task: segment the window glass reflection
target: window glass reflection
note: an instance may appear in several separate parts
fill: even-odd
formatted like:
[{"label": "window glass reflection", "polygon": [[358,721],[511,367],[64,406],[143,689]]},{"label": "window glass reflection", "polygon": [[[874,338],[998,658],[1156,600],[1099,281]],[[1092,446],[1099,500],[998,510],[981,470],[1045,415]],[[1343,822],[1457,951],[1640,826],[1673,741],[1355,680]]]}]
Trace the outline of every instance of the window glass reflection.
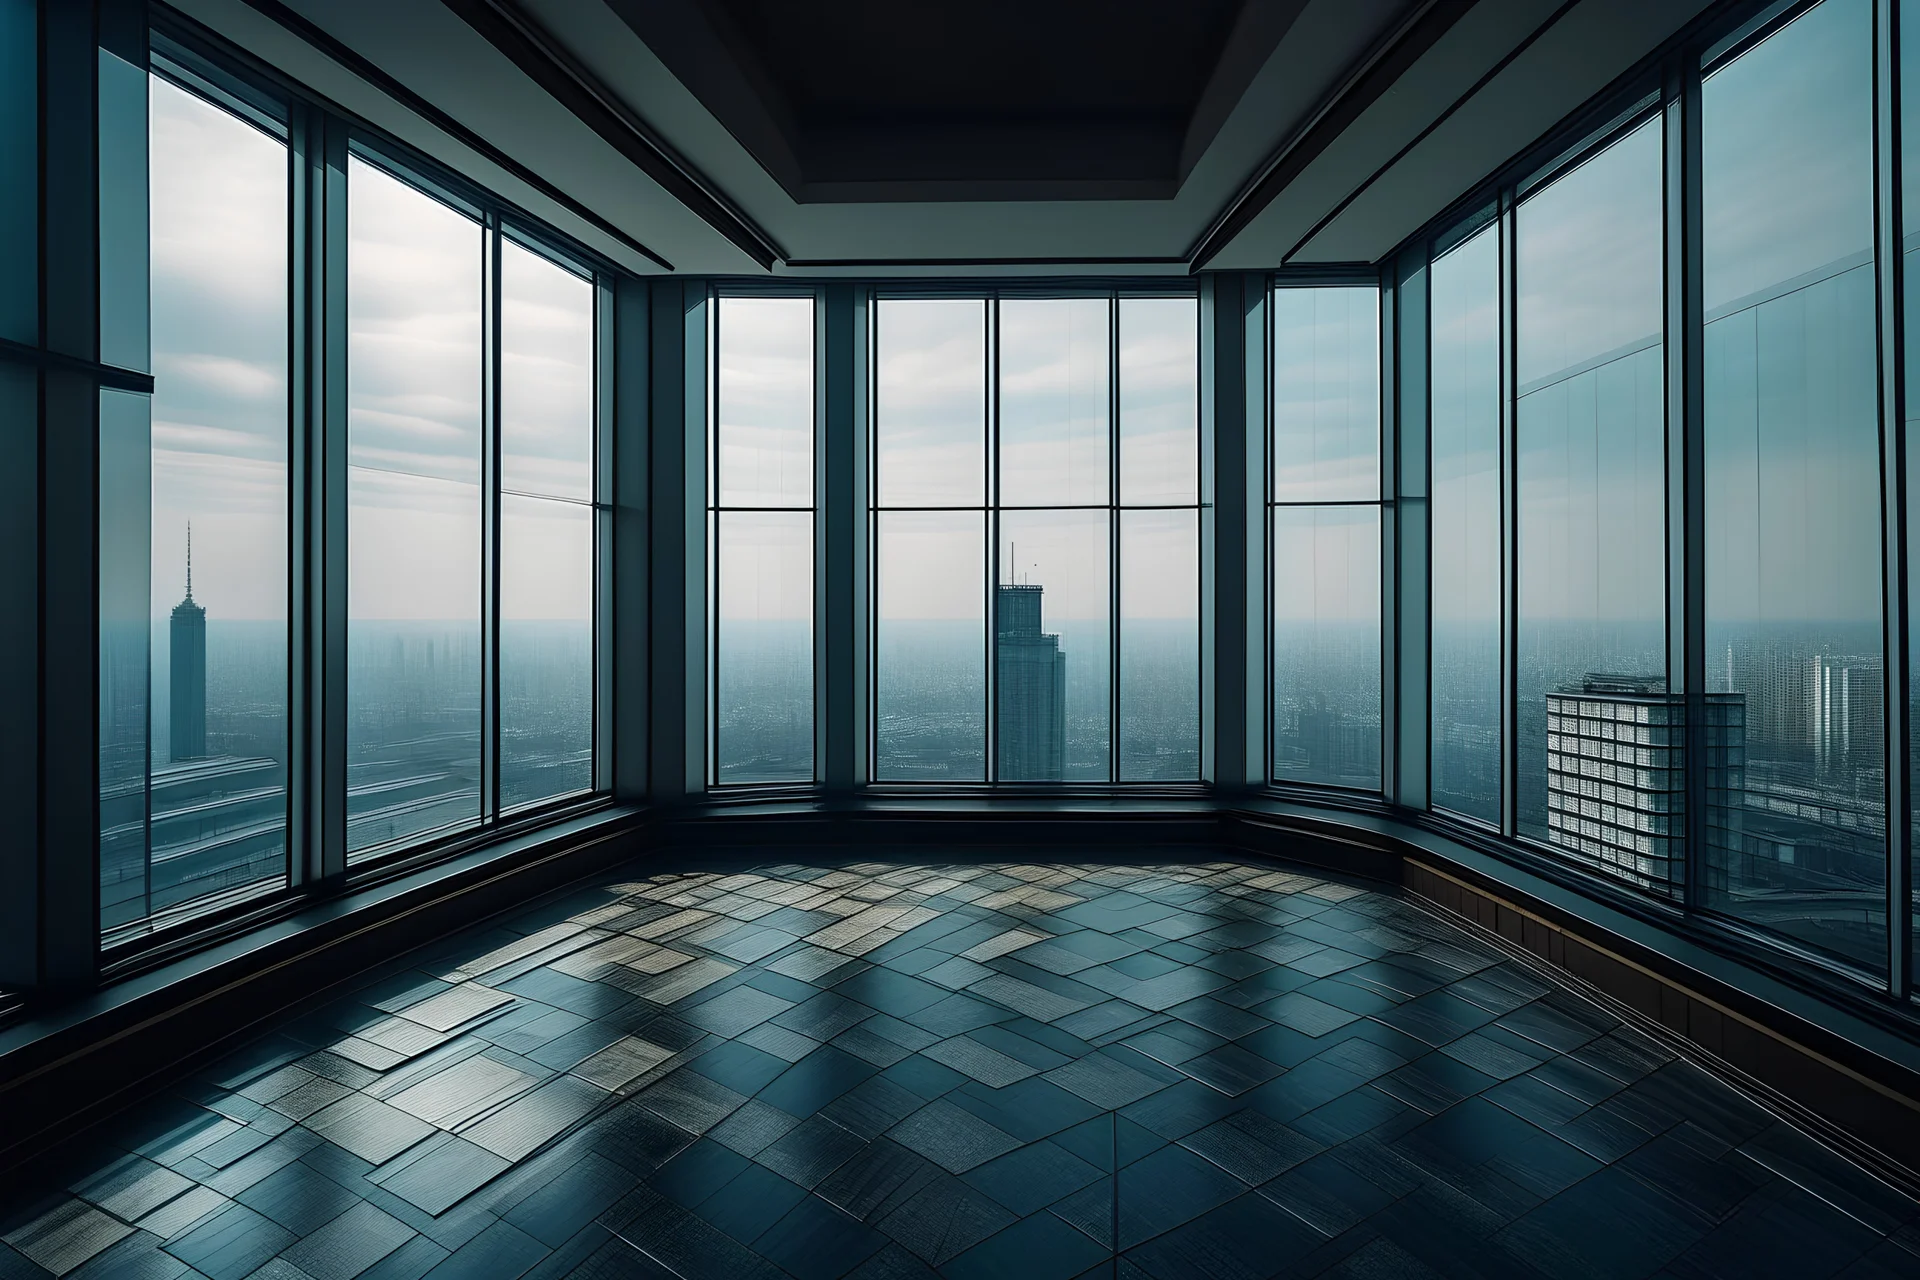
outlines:
[{"label": "window glass reflection", "polygon": [[1885,968],[1886,813],[1878,395],[1872,251],[1872,24],[1867,0],[1828,0],[1706,78],[1702,91],[1707,525],[1707,670],[1725,741],[1708,763],[1712,802],[1705,886],[1709,905],[1873,971]]},{"label": "window glass reflection", "polygon": [[1501,610],[1500,465],[1501,396],[1499,227],[1482,230],[1434,262],[1431,271],[1431,451],[1431,799],[1436,806],[1497,825],[1501,818]]},{"label": "window glass reflection", "polygon": [[[116,658],[109,665],[112,715],[121,717],[133,686],[146,684],[150,730],[141,755],[117,750],[132,740],[123,721],[114,750],[103,740],[102,926],[112,936],[171,922],[287,883],[288,682],[287,151],[284,142],[167,80],[149,77],[151,325],[155,384],[150,410],[134,396],[103,397],[102,582],[121,581],[143,618],[139,669]],[[111,527],[125,512],[145,514],[151,502],[151,524],[138,532]],[[115,640],[103,613],[103,638],[117,654],[134,650],[132,634]],[[142,834],[135,823],[142,788],[149,826]],[[124,480],[121,500],[107,495]]]},{"label": "window glass reflection", "polygon": [[1052,506],[1105,504],[1108,492],[1109,300],[1102,298],[1004,300],[999,307],[999,502],[1007,506]]},{"label": "window glass reflection", "polygon": [[997,777],[1009,781],[1108,781],[1110,773],[1110,513],[1095,511],[1007,511],[1000,516],[1000,583],[996,596],[995,643]]},{"label": "window glass reflection", "polygon": [[985,781],[985,592],[986,576],[984,516],[976,512],[882,512],[876,518],[875,776],[882,781]]},{"label": "window glass reflection", "polygon": [[478,224],[356,157],[349,171],[349,405],[348,860],[378,846],[480,818],[481,558],[482,231]]},{"label": "window glass reflection", "polygon": [[1194,297],[1122,298],[1119,302],[1119,372],[1120,500],[1127,505],[1183,505],[1198,502],[1198,302]]},{"label": "window glass reflection", "polygon": [[1516,427],[1518,486],[1517,823],[1521,834],[1594,871],[1660,894],[1675,892],[1681,881],[1680,764],[1668,726],[1674,717],[1666,670],[1665,424],[1662,343],[1662,149],[1655,119],[1522,202],[1516,215],[1518,401]]},{"label": "window glass reflection", "polygon": [[1373,500],[1379,497],[1380,396],[1379,293],[1374,286],[1281,288],[1273,291],[1274,321],[1273,380],[1273,438],[1274,500],[1295,502]]},{"label": "window glass reflection", "polygon": [[594,675],[593,629],[594,513],[590,504],[508,495],[502,497],[500,545],[500,802],[502,811],[591,789],[593,783]]},{"label": "window glass reflection", "polygon": [[884,299],[877,303],[876,477],[878,504],[885,507],[977,507],[985,504],[986,304],[981,300]]},{"label": "window glass reflection", "polygon": [[1199,522],[1196,510],[1124,510],[1120,518],[1120,720],[1119,773],[1122,781],[1195,781],[1200,774],[1199,565]]},{"label": "window glass reflection", "polygon": [[594,427],[594,283],[505,237],[501,242],[500,388],[501,488],[506,491],[591,502],[593,495]]},{"label": "window glass reflection", "polygon": [[710,490],[718,504],[711,531],[710,617],[714,632],[712,768],[715,783],[805,783],[815,776],[814,556],[815,376],[815,300],[811,297],[720,297],[715,327],[716,407]]},{"label": "window glass reflection", "polygon": [[1282,506],[1273,508],[1274,588],[1274,776],[1283,781],[1373,789],[1381,787],[1381,524],[1378,506],[1358,504],[1328,507]]}]

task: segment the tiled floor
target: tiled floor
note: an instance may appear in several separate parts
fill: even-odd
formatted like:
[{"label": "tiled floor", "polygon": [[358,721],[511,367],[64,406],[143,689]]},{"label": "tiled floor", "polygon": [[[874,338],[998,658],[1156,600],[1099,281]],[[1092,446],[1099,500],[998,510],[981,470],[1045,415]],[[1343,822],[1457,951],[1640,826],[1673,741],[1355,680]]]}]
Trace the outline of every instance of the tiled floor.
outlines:
[{"label": "tiled floor", "polygon": [[483,1277],[883,1277],[1268,1276],[1920,1275],[1917,1207],[1682,1059],[1402,898],[1261,865],[1184,862],[1155,866],[787,866],[620,881],[456,939],[261,1039],[132,1115],[0,1220],[0,1277]]}]

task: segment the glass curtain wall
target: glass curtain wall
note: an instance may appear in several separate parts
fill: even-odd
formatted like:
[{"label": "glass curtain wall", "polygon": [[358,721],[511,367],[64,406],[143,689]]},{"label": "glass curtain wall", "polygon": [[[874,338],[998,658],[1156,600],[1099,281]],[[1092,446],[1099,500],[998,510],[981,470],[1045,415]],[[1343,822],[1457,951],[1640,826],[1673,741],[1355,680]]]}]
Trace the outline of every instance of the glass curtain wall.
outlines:
[{"label": "glass curtain wall", "polygon": [[875,779],[882,781],[1090,782],[1197,779],[1199,773],[1197,303],[1194,298],[1106,296],[879,299],[876,305],[874,469],[875,603]]},{"label": "glass curtain wall", "polygon": [[[509,811],[593,787],[596,373],[596,285],[589,274],[522,243],[475,209],[456,207],[369,158],[354,155],[349,166],[348,320],[348,863]],[[497,749],[496,793],[491,795],[485,761]]]},{"label": "glass curtain wall", "polygon": [[[283,124],[155,73],[148,77],[150,314],[154,388],[147,444],[134,397],[113,393],[103,405],[103,448],[124,442],[103,474],[103,520],[112,519],[109,484],[145,485],[147,493],[124,490],[125,509],[152,512],[146,537],[108,540],[149,549],[146,670],[108,662],[103,706],[121,705],[117,685],[144,676],[149,723],[143,767],[118,769],[114,753],[103,748],[101,926],[109,943],[285,886],[288,878],[288,317],[289,153]],[[144,455],[144,475],[133,477],[124,462],[133,451]]]},{"label": "glass curtain wall", "polygon": [[1378,791],[1382,780],[1381,394],[1380,292],[1371,285],[1288,285],[1273,290],[1271,502],[1273,705],[1274,780]]},{"label": "glass curtain wall", "polygon": [[1675,893],[1683,883],[1682,709],[1669,691],[1667,663],[1666,437],[1664,339],[1664,152],[1660,119],[1647,120],[1522,201],[1515,214],[1515,443],[1517,474],[1517,828],[1520,835],[1591,871],[1661,894]]},{"label": "glass curtain wall", "polygon": [[815,300],[809,296],[772,297],[722,296],[715,300],[713,422],[709,471],[710,553],[709,602],[713,649],[712,783],[811,783],[815,776],[814,550],[815,436]]},{"label": "glass curtain wall", "polygon": [[1501,538],[1502,382],[1501,333],[1502,227],[1495,221],[1435,259],[1430,272],[1431,663],[1430,682],[1431,799],[1434,806],[1496,826],[1502,821],[1502,542]]},{"label": "glass curtain wall", "polygon": [[1879,397],[1874,240],[1873,8],[1869,0],[1827,0],[1707,75],[1701,89],[1708,687],[1744,727],[1744,774],[1713,794],[1705,902],[1715,909],[1874,971],[1886,966],[1886,843]]}]

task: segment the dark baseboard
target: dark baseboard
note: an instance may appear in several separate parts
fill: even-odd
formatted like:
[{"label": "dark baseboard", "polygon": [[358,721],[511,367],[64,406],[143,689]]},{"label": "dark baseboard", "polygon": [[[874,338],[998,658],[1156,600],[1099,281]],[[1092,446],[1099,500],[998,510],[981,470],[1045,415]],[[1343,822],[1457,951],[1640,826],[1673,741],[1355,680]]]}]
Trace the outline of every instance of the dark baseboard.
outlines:
[{"label": "dark baseboard", "polygon": [[1920,1197],[1920,1168],[1913,1163],[1920,1148],[1920,1085],[1900,1063],[1872,1057],[1745,991],[1597,928],[1507,886],[1488,886],[1463,869],[1411,854],[1403,862],[1405,888],[1467,924],[1600,995],[1646,1029],[1682,1046],[1779,1113],[1828,1142],[1907,1194]]}]

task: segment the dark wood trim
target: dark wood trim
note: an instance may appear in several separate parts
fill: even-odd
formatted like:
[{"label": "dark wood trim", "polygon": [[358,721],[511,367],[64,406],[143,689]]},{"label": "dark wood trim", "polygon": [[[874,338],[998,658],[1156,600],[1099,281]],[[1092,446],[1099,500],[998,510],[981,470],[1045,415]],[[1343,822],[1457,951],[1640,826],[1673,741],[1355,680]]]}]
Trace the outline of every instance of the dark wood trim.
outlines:
[{"label": "dark wood trim", "polygon": [[772,236],[723,196],[584,66],[564,51],[507,0],[443,0],[448,8],[553,98],[677,201],[768,271],[786,255]]}]

